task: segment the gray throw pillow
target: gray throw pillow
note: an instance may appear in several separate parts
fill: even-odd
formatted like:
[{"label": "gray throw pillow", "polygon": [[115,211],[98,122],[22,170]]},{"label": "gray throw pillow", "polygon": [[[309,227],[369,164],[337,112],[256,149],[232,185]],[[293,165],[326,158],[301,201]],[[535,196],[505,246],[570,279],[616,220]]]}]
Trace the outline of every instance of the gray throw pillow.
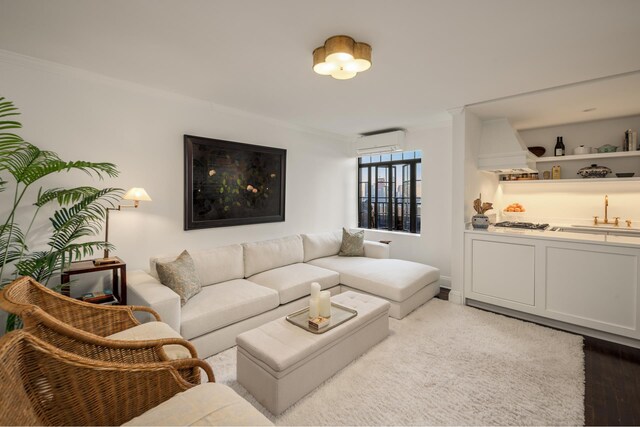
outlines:
[{"label": "gray throw pillow", "polygon": [[338,254],[340,256],[364,256],[364,230],[359,231],[352,233],[347,230],[348,229],[343,228],[342,244],[340,250]]},{"label": "gray throw pillow", "polygon": [[156,270],[161,283],[170,288],[180,296],[181,307],[192,297],[200,292],[202,287],[196,271],[194,263],[189,253],[185,249],[174,261],[168,262],[156,262]]}]

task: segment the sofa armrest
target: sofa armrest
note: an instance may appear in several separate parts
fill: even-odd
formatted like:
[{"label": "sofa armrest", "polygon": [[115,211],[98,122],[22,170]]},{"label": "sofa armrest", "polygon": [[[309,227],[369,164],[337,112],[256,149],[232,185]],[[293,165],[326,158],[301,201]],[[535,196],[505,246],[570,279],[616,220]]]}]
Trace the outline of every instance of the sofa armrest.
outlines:
[{"label": "sofa armrest", "polygon": [[371,241],[364,241],[364,253],[365,257],[376,258],[381,259],[385,259],[390,257],[390,252],[389,245],[387,244]]},{"label": "sofa armrest", "polygon": [[[134,305],[148,306],[155,310],[160,316],[162,321],[180,333],[181,306],[179,295],[169,288],[147,273],[141,270],[136,270],[129,273],[127,279],[128,303]],[[141,321],[153,320],[149,316],[145,316]]]}]

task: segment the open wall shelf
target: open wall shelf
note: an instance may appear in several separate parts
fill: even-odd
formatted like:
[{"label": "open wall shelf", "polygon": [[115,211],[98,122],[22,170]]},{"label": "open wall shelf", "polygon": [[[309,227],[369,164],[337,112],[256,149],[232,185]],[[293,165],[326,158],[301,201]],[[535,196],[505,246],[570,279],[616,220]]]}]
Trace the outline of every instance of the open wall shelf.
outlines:
[{"label": "open wall shelf", "polygon": [[498,183],[508,185],[545,184],[574,183],[583,183],[587,184],[600,183],[620,183],[624,182],[633,183],[640,183],[640,177],[622,178],[592,178],[570,179],[564,179],[532,180],[524,180],[502,181]]},{"label": "open wall shelf", "polygon": [[633,157],[640,156],[640,151],[630,151],[624,152],[599,153],[596,153],[580,155],[551,156],[547,157],[540,157],[536,159],[536,163],[547,163],[552,162],[552,163],[569,161],[578,160],[592,160],[605,159],[618,158]]}]

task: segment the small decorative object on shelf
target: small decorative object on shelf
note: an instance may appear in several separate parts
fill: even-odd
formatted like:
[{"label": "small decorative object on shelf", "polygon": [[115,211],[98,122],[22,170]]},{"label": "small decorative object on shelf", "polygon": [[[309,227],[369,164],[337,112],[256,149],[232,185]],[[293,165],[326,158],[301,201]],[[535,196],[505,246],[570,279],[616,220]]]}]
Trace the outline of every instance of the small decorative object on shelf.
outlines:
[{"label": "small decorative object on shelf", "polygon": [[597,164],[593,164],[588,167],[584,167],[578,170],[577,174],[585,178],[604,178],[613,171],[611,169],[605,166],[598,166]]},{"label": "small decorative object on shelf", "polygon": [[93,292],[84,294],[80,299],[85,302],[88,302],[96,304],[113,303],[117,303],[118,302],[113,295],[112,291],[108,289],[105,289],[104,292]]},{"label": "small decorative object on shelf", "polygon": [[563,142],[563,137],[558,135],[556,144],[554,150],[554,155],[557,156],[564,156],[565,154],[565,146]]},{"label": "small decorative object on shelf", "polygon": [[605,144],[605,145],[598,147],[598,153],[605,153],[616,152],[618,148],[619,147],[608,144]]},{"label": "small decorative object on shelf", "polygon": [[552,166],[552,179],[556,180],[557,179],[561,179],[561,167],[558,165],[554,166]]},{"label": "small decorative object on shelf", "polygon": [[472,217],[472,225],[474,229],[487,229],[489,225],[489,218],[484,213],[492,209],[492,203],[486,202],[483,203],[481,200],[481,193],[478,199],[474,199],[474,210],[478,213]]}]

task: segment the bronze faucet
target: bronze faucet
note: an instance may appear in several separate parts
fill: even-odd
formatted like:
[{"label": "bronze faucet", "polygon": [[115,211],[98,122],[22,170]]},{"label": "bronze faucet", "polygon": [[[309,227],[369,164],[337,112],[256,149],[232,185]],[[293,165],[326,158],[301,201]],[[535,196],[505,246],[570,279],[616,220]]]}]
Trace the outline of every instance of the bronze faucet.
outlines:
[{"label": "bronze faucet", "polygon": [[608,224],[608,207],[609,203],[608,200],[608,195],[605,195],[605,213],[604,224]]}]

